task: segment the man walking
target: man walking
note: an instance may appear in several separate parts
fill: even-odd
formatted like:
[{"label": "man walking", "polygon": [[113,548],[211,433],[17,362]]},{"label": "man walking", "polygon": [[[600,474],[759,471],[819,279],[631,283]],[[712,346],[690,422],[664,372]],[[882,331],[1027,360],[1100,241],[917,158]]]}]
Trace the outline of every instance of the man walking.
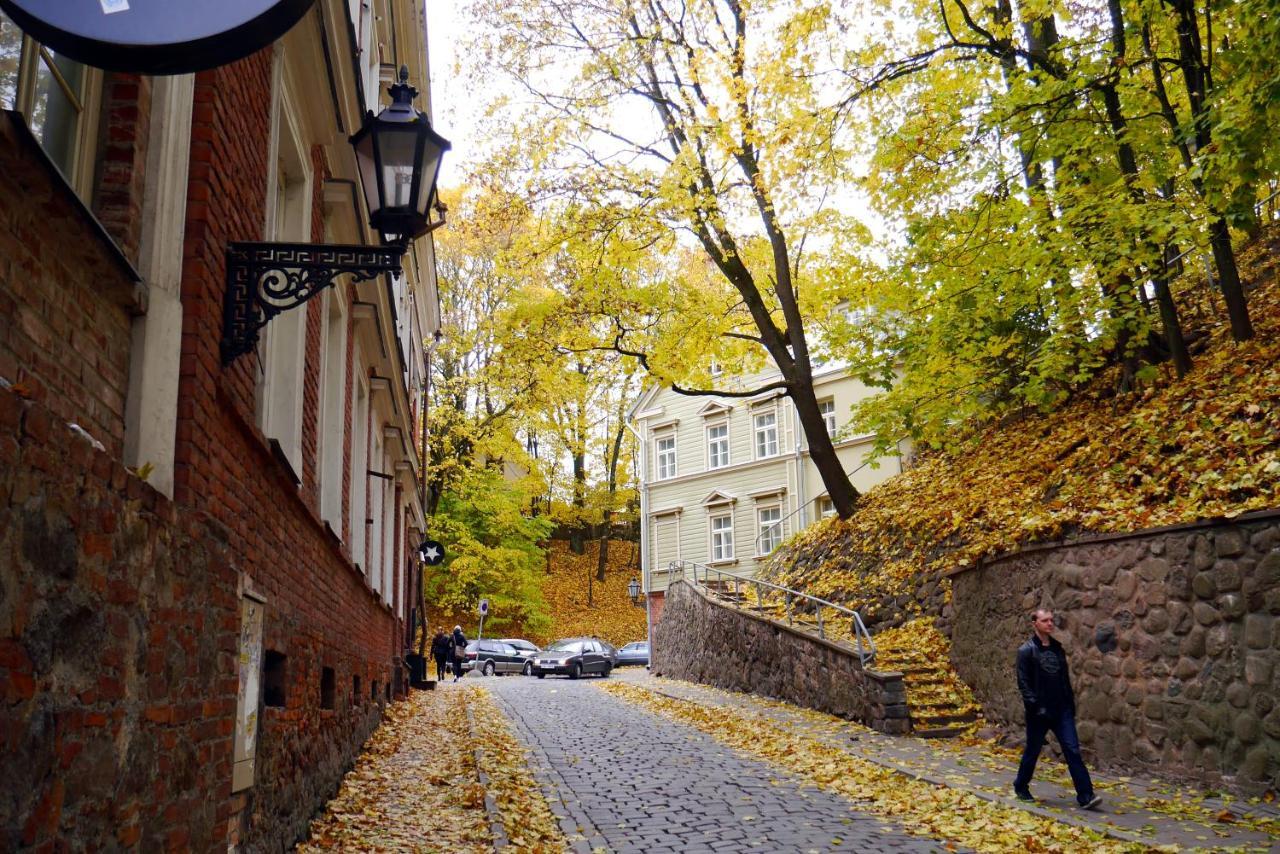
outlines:
[{"label": "man walking", "polygon": [[1026,743],[1013,787],[1019,800],[1034,801],[1029,785],[1048,732],[1053,732],[1061,747],[1076,791],[1077,801],[1081,809],[1095,809],[1101,802],[1101,798],[1095,795],[1090,776],[1081,756],[1075,721],[1075,705],[1065,652],[1061,644],[1051,636],[1055,626],[1053,613],[1047,609],[1037,609],[1032,615],[1034,635],[1018,649],[1016,666],[1018,687],[1023,698],[1026,717]]}]

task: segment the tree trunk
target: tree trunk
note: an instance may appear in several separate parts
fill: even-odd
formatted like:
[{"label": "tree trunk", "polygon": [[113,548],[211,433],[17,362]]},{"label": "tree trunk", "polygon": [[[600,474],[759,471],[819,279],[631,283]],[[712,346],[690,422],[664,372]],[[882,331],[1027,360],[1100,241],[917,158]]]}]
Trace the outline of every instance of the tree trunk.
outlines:
[{"label": "tree trunk", "polygon": [[853,486],[836,452],[814,393],[812,382],[808,382],[800,393],[793,393],[791,397],[808,444],[811,459],[823,481],[836,513],[843,519],[848,519],[853,513],[859,497],[858,491]]},{"label": "tree trunk", "polygon": [[[1195,4],[1190,0],[1167,0],[1176,12],[1179,49],[1179,63],[1188,97],[1197,152],[1204,152],[1212,143],[1212,120],[1207,101],[1212,81],[1205,63]],[[1218,272],[1219,286],[1225,301],[1233,337],[1240,342],[1252,338],[1254,334],[1226,220],[1216,211],[1209,229],[1212,252]]]}]

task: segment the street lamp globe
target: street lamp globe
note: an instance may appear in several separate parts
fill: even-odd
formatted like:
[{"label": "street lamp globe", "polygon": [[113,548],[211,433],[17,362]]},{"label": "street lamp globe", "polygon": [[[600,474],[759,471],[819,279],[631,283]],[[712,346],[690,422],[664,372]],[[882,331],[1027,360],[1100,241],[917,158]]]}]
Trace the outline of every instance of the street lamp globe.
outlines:
[{"label": "street lamp globe", "polygon": [[629,583],[627,587],[628,593],[633,603],[638,602],[640,595],[640,584],[634,577]]},{"label": "street lamp globe", "polygon": [[376,115],[369,111],[360,130],[349,138],[356,155],[361,183],[370,216],[370,223],[380,234],[385,243],[403,246],[433,228],[429,212],[436,193],[436,183],[443,155],[452,145],[432,129],[428,117],[414,108],[412,102],[419,92],[408,84],[408,68],[401,66],[398,82],[388,88],[393,103]]}]

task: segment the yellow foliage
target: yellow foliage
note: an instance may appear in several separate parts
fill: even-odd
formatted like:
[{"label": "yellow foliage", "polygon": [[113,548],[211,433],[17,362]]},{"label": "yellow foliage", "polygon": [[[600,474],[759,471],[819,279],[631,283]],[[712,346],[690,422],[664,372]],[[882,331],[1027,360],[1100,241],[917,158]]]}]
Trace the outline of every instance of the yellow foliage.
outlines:
[{"label": "yellow foliage", "polygon": [[[626,588],[633,577],[639,580],[635,543],[615,540],[610,542],[605,582],[594,580],[598,556],[599,541],[588,542],[585,555],[576,555],[569,550],[567,541],[555,540],[550,545],[550,572],[543,580],[543,594],[551,612],[552,627],[547,637],[529,637],[535,642],[542,644],[558,638],[576,636],[596,636],[617,646],[646,637],[645,609],[632,603]],[[588,604],[589,586],[592,604]]]},{"label": "yellow foliage", "polygon": [[920,579],[1034,542],[1050,541],[1086,532],[1130,531],[1280,506],[1280,285],[1268,267],[1277,256],[1262,242],[1242,254],[1242,269],[1250,265],[1261,284],[1248,296],[1257,336],[1248,342],[1234,342],[1225,327],[1214,328],[1190,375],[1178,381],[1166,364],[1152,383],[1131,394],[1115,394],[1115,373],[1103,375],[1059,409],[1010,424],[991,424],[977,430],[954,451],[922,453],[912,468],[867,492],[850,520],[833,519],[811,527],[778,553],[766,574],[809,593],[856,606],[911,590]]}]

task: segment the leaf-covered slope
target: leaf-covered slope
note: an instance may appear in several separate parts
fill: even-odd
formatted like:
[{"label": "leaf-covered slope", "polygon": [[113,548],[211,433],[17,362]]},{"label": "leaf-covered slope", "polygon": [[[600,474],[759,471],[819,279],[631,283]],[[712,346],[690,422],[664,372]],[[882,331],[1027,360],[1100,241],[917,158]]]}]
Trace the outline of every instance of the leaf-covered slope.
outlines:
[{"label": "leaf-covered slope", "polygon": [[[546,637],[531,635],[530,640],[540,643],[571,636],[596,636],[617,646],[645,638],[645,609],[632,603],[628,595],[627,586],[631,579],[638,576],[634,543],[611,540],[604,583],[594,579],[598,556],[598,541],[588,542],[585,555],[573,555],[565,541],[555,539],[551,544],[550,573],[543,578],[543,595],[551,612],[551,628]],[[591,605],[587,604],[589,575],[591,577]]]},{"label": "leaf-covered slope", "polygon": [[1241,255],[1255,285],[1248,298],[1257,333],[1251,341],[1235,343],[1224,326],[1204,327],[1206,338],[1191,373],[1180,382],[1166,365],[1153,383],[1133,394],[1114,394],[1115,374],[1104,374],[1056,411],[977,430],[953,451],[920,454],[912,468],[867,492],[853,517],[812,526],[777,555],[769,574],[813,594],[848,602],[908,591],[923,577],[1022,545],[1080,533],[1126,531],[1280,506],[1280,252],[1280,235],[1273,233]]}]

